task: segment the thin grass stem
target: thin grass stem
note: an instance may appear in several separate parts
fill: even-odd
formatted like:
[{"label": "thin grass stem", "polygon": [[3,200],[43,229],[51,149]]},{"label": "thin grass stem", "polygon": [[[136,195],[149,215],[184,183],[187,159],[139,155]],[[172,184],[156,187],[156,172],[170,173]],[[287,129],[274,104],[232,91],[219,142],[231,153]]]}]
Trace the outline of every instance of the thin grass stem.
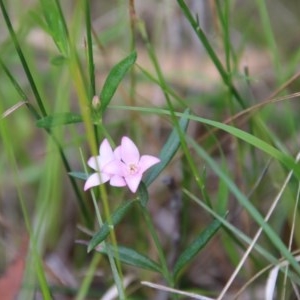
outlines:
[{"label": "thin grass stem", "polygon": [[19,56],[22,65],[33,92],[39,108],[43,117],[47,116],[47,113],[42,100],[41,98],[33,77],[22,50],[15,32],[12,25],[9,17],[4,4],[2,0],[0,0],[0,5],[3,16],[11,37],[16,50]]},{"label": "thin grass stem", "polygon": [[203,31],[200,27],[196,19],[192,16],[191,12],[186,4],[184,0],[177,0],[177,1],[179,5],[198,37],[201,42],[209,55],[212,61],[216,67],[224,83],[228,88],[229,90],[236,99],[242,108],[246,109],[246,106],[243,99],[233,84],[231,80],[231,77],[224,68],[222,64],[214,50],[210,44],[206,36]]}]

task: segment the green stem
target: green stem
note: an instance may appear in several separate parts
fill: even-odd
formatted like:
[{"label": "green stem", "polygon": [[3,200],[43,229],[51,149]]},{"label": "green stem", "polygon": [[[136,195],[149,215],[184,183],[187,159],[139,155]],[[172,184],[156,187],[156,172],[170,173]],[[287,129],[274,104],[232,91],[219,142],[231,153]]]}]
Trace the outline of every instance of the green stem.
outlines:
[{"label": "green stem", "polygon": [[199,39],[202,43],[207,52],[217,69],[224,83],[228,88],[232,94],[236,99],[241,106],[245,110],[246,106],[242,98],[237,90],[232,83],[230,74],[228,74],[209,42],[206,36],[203,31],[200,27],[197,21],[192,15],[189,9],[185,3],[184,0],[177,0],[178,3],[181,9],[197,35]]},{"label": "green stem", "polygon": [[[124,300],[126,299],[125,293],[120,275],[115,261],[113,255],[111,251],[107,251],[107,253],[115,283],[117,288],[118,292],[119,299]],[[92,198],[94,207],[96,214],[97,220],[100,228],[103,225],[103,221],[97,204],[96,198],[94,193],[92,191]],[[113,245],[116,246],[116,240],[115,235],[113,229],[110,233],[110,237],[111,236],[113,241],[112,242]],[[107,193],[106,195],[105,187],[101,184],[100,188],[102,196],[106,197],[107,199]],[[108,201],[102,201],[107,204]],[[105,248],[106,243],[104,242],[103,243]],[[106,210],[108,210],[108,207],[106,207]],[[105,213],[109,213],[109,211]],[[119,265],[119,269],[120,271],[120,267]]]},{"label": "green stem", "polygon": [[[84,6],[85,13],[87,44],[87,56],[88,66],[89,82],[90,86],[89,91],[89,98],[92,102],[93,97],[97,94],[96,93],[95,70],[94,58],[93,53],[93,46],[92,31],[91,20],[90,7],[89,0],[85,0],[85,8]],[[97,144],[99,144],[99,133],[98,128],[95,124],[94,127],[94,133],[96,140]]]},{"label": "green stem", "polygon": [[[129,13],[130,21],[131,39],[130,48],[132,53],[135,49],[136,45],[135,35],[136,27],[136,17],[134,0],[130,0],[129,3]],[[130,71],[130,97],[131,105],[134,105],[135,103],[134,94],[136,83],[136,78],[135,69],[133,66]]]},{"label": "green stem", "polygon": [[89,71],[89,76],[90,88],[89,97],[92,101],[92,97],[97,94],[96,93],[95,74],[94,60],[93,55],[92,33],[91,26],[90,9],[89,0],[85,0],[85,14],[86,26],[87,46],[87,55]]},{"label": "green stem", "polygon": [[281,63],[280,65],[280,55],[278,49],[270,20],[269,14],[269,10],[265,1],[260,1],[256,0],[256,4],[257,4],[260,16],[260,18],[262,22],[262,30],[264,31],[266,38],[267,42],[267,46],[270,51],[271,58],[274,65],[276,74],[279,77],[277,77],[280,84],[283,82],[282,65]]},{"label": "green stem", "polygon": [[[228,76],[232,77],[231,76],[231,50],[232,46],[230,40],[230,17],[229,12],[230,12],[229,8],[229,4],[228,0],[223,1],[217,0],[216,2],[216,6],[221,25],[222,25],[223,33],[223,41],[225,52],[225,63]],[[224,11],[222,11],[222,5],[224,5]]]}]

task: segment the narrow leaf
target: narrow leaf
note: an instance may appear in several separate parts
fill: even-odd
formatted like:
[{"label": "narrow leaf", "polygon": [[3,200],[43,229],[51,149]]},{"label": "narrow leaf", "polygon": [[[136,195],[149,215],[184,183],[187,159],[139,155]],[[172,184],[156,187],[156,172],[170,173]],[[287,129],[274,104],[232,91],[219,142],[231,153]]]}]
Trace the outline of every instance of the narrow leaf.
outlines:
[{"label": "narrow leaf", "polygon": [[135,62],[137,57],[137,56],[136,52],[132,52],[130,55],[114,66],[108,75],[105,82],[102,90],[100,94],[101,105],[101,109],[102,113],[103,113],[110,102],[117,88],[121,81],[124,77],[126,73]]},{"label": "narrow leaf", "polygon": [[283,150],[279,150],[258,137],[240,129],[223,123],[212,120],[207,119],[193,115],[188,117],[192,120],[218,128],[226,132],[230,133],[230,134],[263,151],[276,159],[284,164],[288,169],[292,169],[295,173],[298,179],[300,179],[300,167],[290,155],[285,153]]},{"label": "narrow leaf", "polygon": [[[180,137],[178,132],[176,128],[174,128],[169,137],[167,141],[163,147],[160,153],[159,157],[162,161],[160,163],[152,167],[146,175],[144,181],[147,187],[148,186],[149,186],[168,164],[174,156],[178,149],[180,145]],[[182,131],[184,132],[188,129],[187,128],[189,122],[189,118],[188,117],[189,113],[188,108],[184,113],[179,122],[179,126]]]},{"label": "narrow leaf", "polygon": [[75,171],[73,172],[69,172],[68,174],[73,177],[78,179],[87,180],[88,176],[89,176],[88,174],[84,172],[79,172]]},{"label": "narrow leaf", "polygon": [[69,124],[78,123],[82,122],[82,117],[81,115],[69,112],[65,112],[67,113],[59,113],[47,116],[36,121],[36,123],[37,127],[42,128],[52,128],[52,127],[64,125]]},{"label": "narrow leaf", "polygon": [[131,207],[136,201],[137,200],[134,200],[126,202],[124,204],[120,205],[112,215],[109,223],[108,221],[104,223],[98,232],[94,235],[89,243],[87,252],[88,251],[89,252],[92,250],[102,242],[109,235],[111,228],[111,226],[116,226],[123,218],[129,210]]},{"label": "narrow leaf", "polygon": [[144,182],[142,181],[139,186],[138,191],[138,197],[142,205],[142,206],[146,207],[147,204],[149,199],[149,196],[147,188]]},{"label": "narrow leaf", "polygon": [[52,57],[50,61],[52,65],[56,66],[60,66],[66,63],[68,59],[64,56],[62,55],[58,55],[54,57]]},{"label": "narrow leaf", "polygon": [[129,248],[122,246],[117,246],[117,248],[110,245],[106,244],[106,247],[100,247],[95,249],[101,253],[106,254],[109,250],[115,258],[126,264],[137,267],[139,268],[161,273],[161,269],[159,265],[157,263],[146,256],[130,248]]},{"label": "narrow leaf", "polygon": [[189,245],[186,248],[183,252],[179,257],[174,267],[174,279],[178,274],[196,255],[208,242],[215,234],[222,224],[219,220],[215,220],[202,232],[201,232],[199,236]]},{"label": "narrow leaf", "polygon": [[53,40],[62,54],[67,57],[69,45],[68,44],[67,30],[65,20],[63,15],[61,9],[60,5],[58,1],[48,0],[40,0],[41,5],[46,22],[48,26],[48,30],[51,34]]}]

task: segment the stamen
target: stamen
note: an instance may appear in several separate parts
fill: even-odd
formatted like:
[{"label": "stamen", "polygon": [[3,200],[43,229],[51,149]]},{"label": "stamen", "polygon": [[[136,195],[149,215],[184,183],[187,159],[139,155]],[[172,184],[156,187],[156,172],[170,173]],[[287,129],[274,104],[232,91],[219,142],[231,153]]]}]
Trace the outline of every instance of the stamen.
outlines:
[{"label": "stamen", "polygon": [[130,175],[133,175],[137,173],[139,169],[139,167],[135,164],[129,164],[128,169]]}]

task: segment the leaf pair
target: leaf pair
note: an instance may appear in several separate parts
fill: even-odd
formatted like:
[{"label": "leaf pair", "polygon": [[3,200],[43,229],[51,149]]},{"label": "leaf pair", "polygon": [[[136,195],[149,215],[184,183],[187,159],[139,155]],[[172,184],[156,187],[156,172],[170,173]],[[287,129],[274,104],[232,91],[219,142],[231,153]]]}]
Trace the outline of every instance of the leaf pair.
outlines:
[{"label": "leaf pair", "polygon": [[[106,79],[100,94],[100,105],[98,113],[102,116],[107,107],[116,91],[117,88],[122,80],[125,76],[127,72],[132,66],[135,63],[137,56],[136,52],[132,52],[132,53],[113,67],[109,73]],[[70,124],[79,123],[83,121],[82,116],[78,114],[70,112],[66,112],[64,113],[59,113],[47,116],[38,120],[36,123],[37,127],[44,128],[50,128],[63,125]]]}]

